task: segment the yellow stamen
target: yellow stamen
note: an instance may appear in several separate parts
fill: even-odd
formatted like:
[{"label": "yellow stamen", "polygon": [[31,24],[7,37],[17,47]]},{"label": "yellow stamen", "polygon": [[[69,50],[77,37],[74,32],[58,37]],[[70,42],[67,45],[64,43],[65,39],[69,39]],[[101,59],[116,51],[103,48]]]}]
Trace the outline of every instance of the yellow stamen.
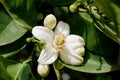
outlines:
[{"label": "yellow stamen", "polygon": [[60,45],[64,44],[65,40],[64,34],[63,36],[62,34],[55,37],[57,38],[55,39],[56,41],[55,40],[56,45]]}]

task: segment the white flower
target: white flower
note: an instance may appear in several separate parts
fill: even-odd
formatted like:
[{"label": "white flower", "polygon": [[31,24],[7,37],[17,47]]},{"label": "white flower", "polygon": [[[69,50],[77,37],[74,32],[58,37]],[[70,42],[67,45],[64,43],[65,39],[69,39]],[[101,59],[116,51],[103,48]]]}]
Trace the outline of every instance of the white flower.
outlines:
[{"label": "white flower", "polygon": [[46,77],[49,73],[49,66],[48,65],[44,65],[38,64],[37,70],[38,74],[42,77]]},{"label": "white flower", "polygon": [[[44,48],[43,48],[39,57],[38,60],[39,63],[44,65],[49,64],[50,64],[56,61],[58,57],[59,56],[62,61],[68,64],[74,65],[78,65],[82,64],[83,60],[84,50],[84,46],[85,44],[83,38],[77,35],[69,35],[70,33],[70,28],[68,24],[62,21],[59,21],[57,25],[56,26],[55,30],[53,31],[53,26],[50,26],[49,25],[45,27],[43,26],[35,26],[32,30],[32,32],[33,36],[39,40],[44,40],[45,42],[46,43]],[[51,24],[50,22],[49,24]],[[51,27],[52,27],[51,29],[50,27]]]}]

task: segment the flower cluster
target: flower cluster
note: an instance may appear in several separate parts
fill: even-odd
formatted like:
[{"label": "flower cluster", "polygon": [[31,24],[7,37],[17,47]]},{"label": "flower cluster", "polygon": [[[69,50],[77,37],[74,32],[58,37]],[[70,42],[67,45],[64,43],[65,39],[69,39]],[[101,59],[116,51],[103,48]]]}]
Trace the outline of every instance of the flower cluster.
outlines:
[{"label": "flower cluster", "polygon": [[[68,24],[62,21],[60,21],[57,23],[56,17],[54,15],[50,14],[49,15],[45,17],[44,22],[44,26],[35,26],[32,30],[32,32],[33,36],[39,40],[43,40],[45,43],[45,44],[38,59],[38,64],[39,62],[38,69],[38,73],[42,73],[42,71],[43,70],[39,69],[39,66],[43,65],[43,66],[51,64],[57,60],[58,58],[59,57],[64,63],[72,65],[78,65],[82,64],[84,59],[83,60],[84,53],[85,49],[84,51],[84,46],[85,44],[83,38],[77,35],[72,34],[71,36],[70,33],[70,28]],[[49,69],[46,69],[47,73]],[[44,67],[47,68],[49,67]],[[43,72],[44,74],[44,71]]]}]

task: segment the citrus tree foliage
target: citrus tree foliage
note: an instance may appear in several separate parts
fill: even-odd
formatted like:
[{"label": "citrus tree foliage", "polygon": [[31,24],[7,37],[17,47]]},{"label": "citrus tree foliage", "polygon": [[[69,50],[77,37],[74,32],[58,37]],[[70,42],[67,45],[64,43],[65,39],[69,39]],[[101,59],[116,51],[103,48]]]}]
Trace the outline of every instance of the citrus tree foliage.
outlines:
[{"label": "citrus tree foliage", "polygon": [[[70,33],[72,34],[76,34],[84,38],[85,44],[85,49],[84,62],[80,65],[77,66],[65,64],[64,62],[59,59],[58,58],[59,63],[65,67],[61,69],[62,70],[57,69],[56,65],[52,64],[50,65],[50,74],[48,76],[52,74],[54,75],[56,74],[58,80],[60,80],[61,79],[62,71],[67,69],[74,70],[74,72],[78,72],[78,76],[82,76],[80,72],[94,74],[98,73],[101,74],[108,73],[114,71],[116,71],[120,69],[119,64],[120,66],[120,55],[119,51],[120,39],[120,1],[118,0],[0,0],[0,80],[40,80],[44,79],[37,73],[37,64],[38,66],[37,60],[39,56],[40,52],[38,45],[41,44],[34,41],[31,32],[33,27],[39,25],[43,25],[43,21],[46,15],[50,14],[54,14],[59,22],[59,20],[61,20],[69,24],[70,26]],[[109,77],[103,77],[107,80],[111,80],[111,78]],[[69,74],[75,75],[76,74],[71,74],[73,73],[69,71],[68,70]],[[44,78],[49,80],[49,77],[47,78],[48,77]],[[53,74],[51,71],[55,71]],[[97,78],[96,78],[96,80],[101,80]]]}]

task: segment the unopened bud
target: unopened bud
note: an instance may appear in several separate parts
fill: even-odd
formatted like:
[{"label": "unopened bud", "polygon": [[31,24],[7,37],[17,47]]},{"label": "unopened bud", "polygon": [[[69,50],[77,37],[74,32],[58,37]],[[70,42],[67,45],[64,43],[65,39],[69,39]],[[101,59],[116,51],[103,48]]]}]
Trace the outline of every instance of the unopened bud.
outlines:
[{"label": "unopened bud", "polygon": [[78,5],[79,7],[80,3],[75,3],[71,5],[70,6],[69,8],[71,12],[76,12],[78,9]]},{"label": "unopened bud", "polygon": [[43,49],[44,48],[46,43],[45,42],[44,40],[41,40],[37,43],[39,43],[39,49]]},{"label": "unopened bud", "polygon": [[28,43],[30,43],[32,40],[32,38],[27,38],[26,41]]},{"label": "unopened bud", "polygon": [[44,26],[50,28],[48,29],[53,29],[55,26],[57,22],[56,17],[52,14],[50,14],[46,16],[44,20]]},{"label": "unopened bud", "polygon": [[38,64],[37,70],[38,74],[42,77],[46,77],[49,73],[49,66],[48,65],[44,65]]},{"label": "unopened bud", "polygon": [[54,61],[54,67],[59,70],[63,68],[65,66],[63,65],[62,64],[58,59],[55,63]]},{"label": "unopened bud", "polygon": [[71,4],[69,8],[71,12],[76,12],[78,8],[78,7],[80,4],[82,0],[76,0],[76,2],[72,4]]},{"label": "unopened bud", "polygon": [[45,41],[44,40],[40,40],[40,45],[43,46],[45,45]]}]

